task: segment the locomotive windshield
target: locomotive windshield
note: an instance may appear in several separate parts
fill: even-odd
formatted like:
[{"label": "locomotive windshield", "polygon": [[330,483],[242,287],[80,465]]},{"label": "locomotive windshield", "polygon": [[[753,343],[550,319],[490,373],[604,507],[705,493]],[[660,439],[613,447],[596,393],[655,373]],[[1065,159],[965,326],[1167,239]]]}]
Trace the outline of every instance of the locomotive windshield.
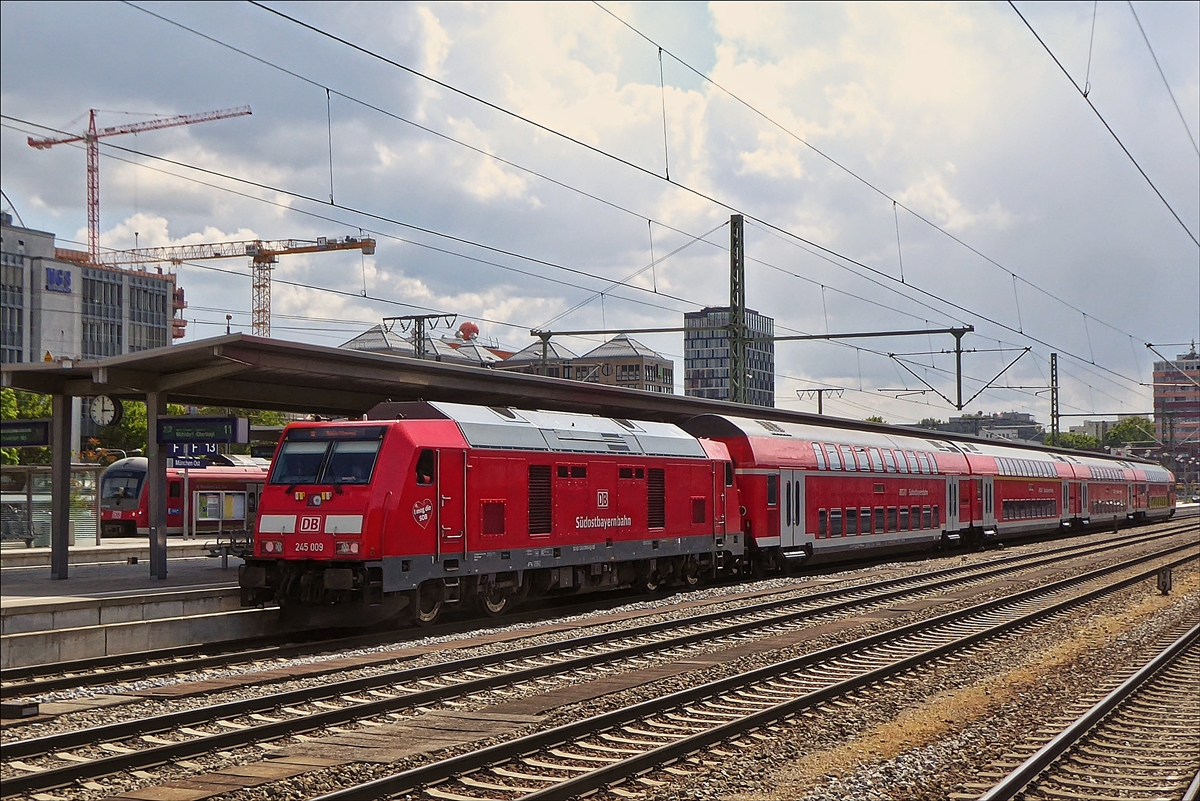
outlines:
[{"label": "locomotive windshield", "polygon": [[382,438],[383,428],[375,426],[351,429],[300,429],[290,433],[280,449],[272,471],[271,483],[291,486],[299,484],[369,484]]},{"label": "locomotive windshield", "polygon": [[144,477],[144,473],[138,472],[109,472],[104,475],[101,484],[101,498],[105,500],[128,499],[139,497],[142,482]]}]

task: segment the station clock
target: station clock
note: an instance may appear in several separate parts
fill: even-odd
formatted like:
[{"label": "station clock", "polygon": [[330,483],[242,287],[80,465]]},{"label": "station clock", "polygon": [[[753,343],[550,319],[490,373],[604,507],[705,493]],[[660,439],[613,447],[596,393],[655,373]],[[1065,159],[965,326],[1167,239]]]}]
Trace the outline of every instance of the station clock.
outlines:
[{"label": "station clock", "polygon": [[89,409],[89,415],[92,422],[99,426],[111,427],[119,424],[123,416],[123,407],[120,400],[106,395],[99,395],[92,398]]}]

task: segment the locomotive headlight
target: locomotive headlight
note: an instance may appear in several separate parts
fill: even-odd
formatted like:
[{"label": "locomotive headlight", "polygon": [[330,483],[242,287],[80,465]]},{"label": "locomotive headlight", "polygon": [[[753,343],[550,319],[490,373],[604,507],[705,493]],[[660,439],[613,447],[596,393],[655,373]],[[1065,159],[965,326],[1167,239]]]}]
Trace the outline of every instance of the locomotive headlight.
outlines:
[{"label": "locomotive headlight", "polygon": [[343,555],[358,555],[360,548],[360,543],[357,541],[340,541],[336,543],[336,554]]},{"label": "locomotive headlight", "polygon": [[263,553],[283,553],[283,545],[282,541],[276,540],[265,540],[262,544]]}]

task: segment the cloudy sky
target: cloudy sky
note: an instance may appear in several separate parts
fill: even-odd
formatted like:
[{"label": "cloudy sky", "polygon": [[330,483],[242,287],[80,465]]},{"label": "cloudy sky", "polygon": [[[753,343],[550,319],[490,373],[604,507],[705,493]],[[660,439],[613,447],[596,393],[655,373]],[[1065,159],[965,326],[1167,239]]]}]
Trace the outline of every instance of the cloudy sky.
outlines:
[{"label": "cloudy sky", "polygon": [[[777,335],[975,326],[963,343],[966,398],[1028,349],[967,411],[1020,410],[1049,421],[1049,353],[1059,352],[1063,413],[1149,412],[1153,343],[1172,359],[1200,335],[1200,3],[1016,3],[1045,48],[1010,4],[620,4],[28,3],[0,4],[3,191],[25,224],[80,243],[86,239],[84,152],[76,147],[29,148],[28,133],[81,132],[92,107],[102,126],[250,104],[253,116],[106,139],[101,151],[102,246],[145,246],[260,238],[373,235],[379,251],[285,258],[274,274],[273,335],[336,346],[387,316],[444,311],[478,323],[485,341],[516,350],[532,342],[527,331],[678,326],[685,310],[728,303],[729,214],[746,214],[747,304],[775,319]],[[919,379],[954,397],[951,336],[777,344],[776,405],[814,411],[802,389],[843,388],[825,412],[906,422],[958,413]],[[182,265],[191,339],[250,328],[251,278],[241,259]],[[677,391],[682,391],[682,335],[650,334],[634,336],[677,362]],[[586,353],[603,338],[565,337],[567,348]]]}]

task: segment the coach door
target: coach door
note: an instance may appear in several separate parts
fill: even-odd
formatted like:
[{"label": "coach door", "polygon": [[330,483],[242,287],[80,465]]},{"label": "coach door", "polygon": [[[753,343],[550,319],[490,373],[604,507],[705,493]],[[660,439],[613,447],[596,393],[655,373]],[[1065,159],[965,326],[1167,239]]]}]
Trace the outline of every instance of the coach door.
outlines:
[{"label": "coach door", "polygon": [[464,554],[466,540],[465,536],[466,474],[465,466],[466,452],[461,450],[441,449],[437,451],[438,457],[436,474],[438,499],[436,506],[439,560],[457,559]]},{"label": "coach door", "polygon": [[803,472],[794,470],[781,470],[780,528],[781,548],[786,549],[802,545],[804,541],[803,532]]},{"label": "coach door", "polygon": [[994,480],[991,476],[982,478],[983,524],[985,528],[995,527],[996,523],[994,508]]},{"label": "coach door", "polygon": [[[960,489],[960,482],[958,478],[949,478],[946,482],[946,499],[943,507],[946,511],[945,529],[949,532],[953,532],[959,530],[959,502],[958,497]],[[969,481],[963,481],[961,484],[969,488]]]},{"label": "coach door", "polygon": [[1080,482],[1073,481],[1069,483],[1069,517],[1081,517],[1081,486]]}]

